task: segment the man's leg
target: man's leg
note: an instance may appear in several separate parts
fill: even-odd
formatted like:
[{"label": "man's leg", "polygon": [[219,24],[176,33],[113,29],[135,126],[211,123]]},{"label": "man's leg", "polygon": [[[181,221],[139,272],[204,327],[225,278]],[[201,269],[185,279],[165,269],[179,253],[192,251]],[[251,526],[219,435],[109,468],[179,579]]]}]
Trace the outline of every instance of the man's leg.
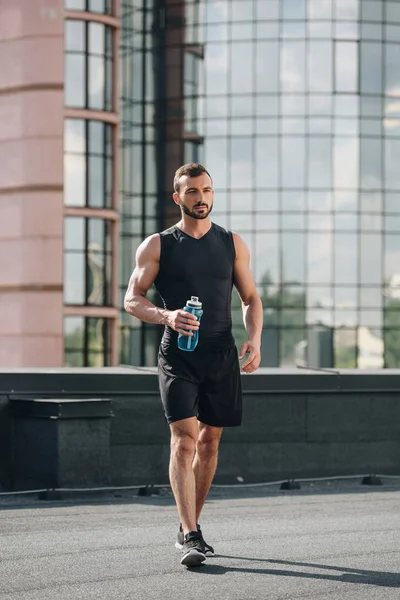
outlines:
[{"label": "man's leg", "polygon": [[196,446],[196,453],[193,463],[193,467],[196,489],[196,519],[195,523],[198,523],[201,511],[203,507],[216,471],[218,460],[218,448],[223,428],[210,426],[203,423],[199,422],[199,433]]},{"label": "man's leg", "polygon": [[190,531],[197,531],[196,510],[196,487],[195,478],[193,470],[193,459],[199,434],[196,416],[170,423],[171,437],[171,447],[169,473],[170,480],[184,534]]}]

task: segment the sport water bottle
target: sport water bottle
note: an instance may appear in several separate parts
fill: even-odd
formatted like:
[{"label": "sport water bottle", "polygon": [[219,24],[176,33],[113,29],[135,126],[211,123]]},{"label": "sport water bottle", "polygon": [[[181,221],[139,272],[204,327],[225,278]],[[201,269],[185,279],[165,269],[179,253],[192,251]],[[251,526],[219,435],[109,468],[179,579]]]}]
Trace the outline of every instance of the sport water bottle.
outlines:
[{"label": "sport water bottle", "polygon": [[[180,333],[179,332],[178,339],[178,345],[179,349],[186,351],[194,351],[198,343],[199,330],[192,330],[193,336],[186,336]],[[196,296],[192,296],[190,300],[187,301],[186,306],[182,309],[191,313],[197,317],[199,322],[203,313],[202,304]]]}]

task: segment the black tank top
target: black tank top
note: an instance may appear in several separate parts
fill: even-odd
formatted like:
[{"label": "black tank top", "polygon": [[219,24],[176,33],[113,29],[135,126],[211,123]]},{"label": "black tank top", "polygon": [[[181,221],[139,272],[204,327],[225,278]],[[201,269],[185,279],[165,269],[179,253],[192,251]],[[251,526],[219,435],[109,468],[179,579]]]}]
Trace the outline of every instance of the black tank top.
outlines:
[{"label": "black tank top", "polygon": [[[197,296],[204,307],[199,332],[199,340],[196,351],[202,352],[219,351],[233,346],[235,342],[232,334],[231,301],[233,282],[233,268],[235,257],[235,249],[232,233],[213,223],[210,229],[203,237],[196,239],[174,226],[160,233],[161,248],[159,272],[155,280],[155,286],[167,310],[175,310],[184,307],[191,296]],[[178,333],[166,326],[161,344],[165,347],[176,346]]]}]

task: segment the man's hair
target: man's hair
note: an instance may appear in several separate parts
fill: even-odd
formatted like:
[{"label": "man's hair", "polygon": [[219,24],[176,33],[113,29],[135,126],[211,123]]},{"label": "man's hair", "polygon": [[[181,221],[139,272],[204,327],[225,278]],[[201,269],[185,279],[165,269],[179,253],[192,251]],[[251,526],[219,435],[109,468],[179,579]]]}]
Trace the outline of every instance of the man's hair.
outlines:
[{"label": "man's hair", "polygon": [[206,173],[210,178],[212,182],[211,176],[204,166],[198,163],[189,163],[180,167],[176,172],[174,178],[173,186],[176,193],[178,193],[180,188],[179,185],[179,181],[182,176],[193,177],[197,177],[204,173]]}]

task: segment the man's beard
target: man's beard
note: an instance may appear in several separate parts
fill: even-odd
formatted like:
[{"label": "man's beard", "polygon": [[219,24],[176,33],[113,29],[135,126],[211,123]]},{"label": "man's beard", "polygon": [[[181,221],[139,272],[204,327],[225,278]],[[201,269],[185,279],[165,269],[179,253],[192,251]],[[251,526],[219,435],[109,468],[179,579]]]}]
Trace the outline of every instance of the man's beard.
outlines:
[{"label": "man's beard", "polygon": [[200,213],[193,210],[190,210],[188,207],[181,203],[180,205],[183,212],[187,215],[193,218],[198,220],[202,220],[208,217],[211,212],[213,208],[213,203],[210,208],[209,208],[203,212]]}]

